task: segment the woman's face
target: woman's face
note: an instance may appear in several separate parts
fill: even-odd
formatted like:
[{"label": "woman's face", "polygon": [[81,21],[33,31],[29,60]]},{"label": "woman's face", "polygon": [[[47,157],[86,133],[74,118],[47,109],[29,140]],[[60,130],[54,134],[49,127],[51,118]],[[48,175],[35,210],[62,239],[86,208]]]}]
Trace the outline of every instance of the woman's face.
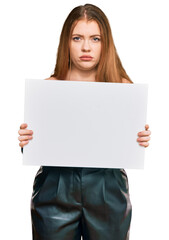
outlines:
[{"label": "woman's face", "polygon": [[99,62],[101,53],[101,36],[100,29],[96,21],[92,20],[92,21],[83,20],[79,20],[75,26],[73,31],[72,34],[70,42],[70,56],[72,64],[72,69],[76,70],[89,71],[95,69],[96,69],[96,67]]}]

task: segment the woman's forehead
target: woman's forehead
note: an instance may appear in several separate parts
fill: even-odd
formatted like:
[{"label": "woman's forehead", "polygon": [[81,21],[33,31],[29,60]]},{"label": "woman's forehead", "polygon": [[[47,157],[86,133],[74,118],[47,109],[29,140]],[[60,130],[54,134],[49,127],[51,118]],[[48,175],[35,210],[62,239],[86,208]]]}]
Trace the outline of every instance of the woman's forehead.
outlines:
[{"label": "woman's forehead", "polygon": [[76,23],[74,28],[72,34],[78,34],[82,35],[86,34],[91,35],[100,35],[100,29],[98,24],[95,20],[91,20],[83,19],[82,20],[78,20],[77,23]]}]

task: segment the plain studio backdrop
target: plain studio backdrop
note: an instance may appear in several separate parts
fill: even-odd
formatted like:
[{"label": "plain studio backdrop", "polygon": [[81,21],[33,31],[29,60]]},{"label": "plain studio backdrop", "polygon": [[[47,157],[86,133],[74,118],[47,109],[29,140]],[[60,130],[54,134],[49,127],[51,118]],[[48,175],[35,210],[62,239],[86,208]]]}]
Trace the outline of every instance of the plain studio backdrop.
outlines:
[{"label": "plain studio backdrop", "polygon": [[[1,116],[0,120],[1,144],[1,163],[0,188],[1,236],[5,239],[31,240],[32,236],[30,210],[30,202],[34,177],[39,167],[22,166],[22,156],[18,139],[18,132],[20,124],[24,122],[24,90],[25,78],[43,79],[49,77],[53,73],[61,28],[67,15],[74,7],[88,2],[77,0],[72,1],[40,0],[7,0],[0,3],[1,36],[0,41],[0,104]],[[169,207],[168,180],[168,164],[169,156],[168,149],[169,117],[168,113],[169,91],[168,63],[169,47],[168,24],[169,20],[168,9],[168,2],[163,0],[159,1],[154,0],[128,0],[108,1],[92,0],[88,3],[95,4],[105,12],[110,22],[116,47],[124,67],[134,83],[149,83],[147,121],[152,132],[150,145],[145,151],[145,170],[127,170],[129,180],[130,194],[133,210],[130,240],[169,239],[168,224]],[[144,130],[144,127],[140,131]]]}]

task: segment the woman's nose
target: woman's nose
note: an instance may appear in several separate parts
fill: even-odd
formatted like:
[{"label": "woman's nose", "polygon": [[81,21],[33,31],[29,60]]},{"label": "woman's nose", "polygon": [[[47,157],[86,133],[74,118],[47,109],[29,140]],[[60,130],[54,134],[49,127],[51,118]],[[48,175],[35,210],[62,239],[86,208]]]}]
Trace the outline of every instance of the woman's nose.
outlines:
[{"label": "woman's nose", "polygon": [[90,51],[91,50],[89,41],[88,40],[84,40],[82,46],[82,51]]}]

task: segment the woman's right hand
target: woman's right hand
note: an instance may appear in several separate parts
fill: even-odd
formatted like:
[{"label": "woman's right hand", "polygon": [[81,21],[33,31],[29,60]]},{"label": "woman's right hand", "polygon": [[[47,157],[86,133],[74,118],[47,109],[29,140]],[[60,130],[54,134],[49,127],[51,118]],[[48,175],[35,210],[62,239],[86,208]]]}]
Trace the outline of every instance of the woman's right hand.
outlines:
[{"label": "woman's right hand", "polygon": [[30,140],[33,138],[32,133],[33,135],[33,131],[31,130],[26,129],[28,125],[26,123],[22,123],[20,126],[20,130],[18,132],[20,136],[18,138],[19,142],[20,140],[19,146],[23,148],[24,146],[25,145],[29,143],[29,139]]}]

